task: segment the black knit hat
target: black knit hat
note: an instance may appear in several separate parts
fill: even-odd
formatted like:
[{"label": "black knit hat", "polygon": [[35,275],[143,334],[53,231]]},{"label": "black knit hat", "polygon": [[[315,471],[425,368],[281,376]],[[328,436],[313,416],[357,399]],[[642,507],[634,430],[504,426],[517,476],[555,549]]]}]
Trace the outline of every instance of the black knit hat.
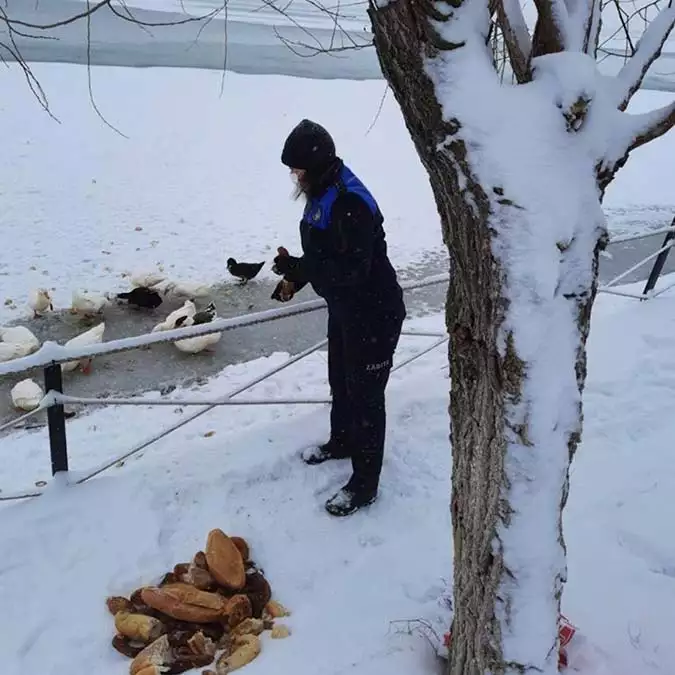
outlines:
[{"label": "black knit hat", "polygon": [[285,142],[281,157],[282,163],[290,168],[303,169],[312,172],[320,171],[329,166],[336,159],[336,151],[334,142],[328,131],[317,123],[304,118],[292,131]]}]

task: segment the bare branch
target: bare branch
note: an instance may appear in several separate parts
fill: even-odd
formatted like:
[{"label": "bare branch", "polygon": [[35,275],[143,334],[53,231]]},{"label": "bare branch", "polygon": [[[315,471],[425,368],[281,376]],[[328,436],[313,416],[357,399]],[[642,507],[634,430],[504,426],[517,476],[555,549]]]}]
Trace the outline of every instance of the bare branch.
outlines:
[{"label": "bare branch", "polygon": [[634,138],[629,147],[629,152],[663,135],[675,126],[675,101],[670,104],[659,109],[646,113],[632,116],[636,131]]},{"label": "bare branch", "polygon": [[128,16],[139,28],[141,30],[145,33],[151,37],[154,37],[153,33],[145,26],[138,22],[135,17],[131,10],[128,6],[125,0],[119,0],[120,4],[123,8],[125,12]]},{"label": "bare branch", "polygon": [[668,7],[662,10],[649,24],[638,43],[634,54],[623,67],[616,77],[616,99],[619,110],[625,110],[632,97],[641,85],[648,70],[661,54],[662,49],[675,24],[675,7],[671,1]]},{"label": "bare branch", "polygon": [[[273,0],[263,0],[264,5],[283,16],[312,40],[313,45],[299,40],[292,40],[282,35],[276,27],[273,28],[275,35],[294,55],[304,58],[310,58],[322,54],[330,55],[372,47],[372,39],[361,42],[354,38],[347,29],[340,24],[340,3],[334,11],[324,6],[320,0],[304,0],[310,5],[324,14],[330,19],[332,26],[331,36],[328,47],[322,44],[315,34],[297,22],[293,17],[288,14],[287,9],[290,4],[285,7],[278,7]],[[339,35],[341,44],[337,44]]]},{"label": "bare branch", "polygon": [[538,17],[536,22],[531,53],[531,58],[543,55],[564,51],[568,42],[569,28],[569,14],[563,0],[534,0],[538,13]]},{"label": "bare branch", "polygon": [[367,136],[374,127],[381,114],[386,98],[387,94],[390,89],[389,83],[387,83],[383,94],[379,104],[378,109],[374,118],[371,124],[368,128],[365,135]]},{"label": "bare branch", "polygon": [[[622,56],[626,59],[634,54],[635,50],[632,43],[632,37],[628,31],[629,27],[637,16],[643,19],[645,24],[645,29],[648,24],[646,17],[646,12],[650,9],[654,7],[658,9],[661,0],[656,0],[640,6],[629,14],[622,6],[621,0],[610,0],[614,5],[617,11],[619,18],[620,26],[605,38],[598,48],[601,51],[607,55],[618,56]],[[628,53],[621,54],[617,51],[604,47],[613,41],[620,33],[623,33]],[[631,0],[630,4],[634,4],[635,0]]]},{"label": "bare branch", "polygon": [[[26,62],[15,40],[15,36],[31,39],[40,39],[59,40],[56,36],[30,34],[19,29],[29,29],[35,31],[47,31],[66,26],[84,20],[86,24],[87,43],[86,48],[86,60],[88,91],[91,104],[98,117],[111,129],[125,138],[128,137],[105,118],[97,104],[93,93],[92,72],[92,51],[91,18],[95,13],[106,7],[118,18],[136,25],[150,35],[149,26],[173,26],[191,23],[206,22],[220,13],[223,8],[218,8],[203,15],[156,22],[144,21],[133,14],[125,0],[116,0],[120,8],[114,5],[112,0],[86,0],[85,9],[65,19],[48,24],[39,24],[10,18],[6,10],[0,7],[0,24],[7,26],[10,43],[0,43],[0,60],[6,62],[2,52],[7,53],[22,70],[32,92],[41,106],[55,121],[59,121],[50,111],[46,95],[39,82]],[[227,57],[227,33],[225,39],[225,61]],[[227,0],[223,0],[226,8]]]},{"label": "bare branch", "polygon": [[[343,52],[356,51],[373,46],[371,41],[361,44],[357,43],[348,45],[332,46],[323,46],[315,47],[306,43],[301,41],[291,40],[281,35],[275,27],[274,30],[275,35],[293,54],[302,58],[313,58],[320,54],[324,54],[330,56],[336,56]],[[303,53],[301,50],[307,50]]]},{"label": "bare branch", "polygon": [[[16,29],[8,24],[8,33],[11,46],[4,43],[0,43],[0,47],[9,53],[22,70],[27,81],[29,87],[39,104],[48,115],[54,120],[58,122],[60,121],[52,114],[47,97],[40,83],[25,60],[15,40]],[[4,8],[0,8],[0,22],[8,18]]]},{"label": "bare branch", "polygon": [[[98,117],[112,130],[121,136],[128,139],[128,137],[108,121],[101,112],[96,103],[93,92],[91,66],[91,21],[92,13],[90,12],[86,14],[86,37],[87,41],[86,50],[87,61],[86,65],[87,69],[87,73],[88,91],[91,104]],[[90,4],[90,0],[86,0],[87,7],[89,8]]]},{"label": "bare branch", "polygon": [[532,46],[532,42],[519,0],[501,0],[497,5],[497,19],[499,23],[515,77],[520,84],[531,80],[531,76],[529,65],[529,59]]},{"label": "bare branch", "polygon": [[150,22],[139,19],[136,16],[131,18],[124,13],[119,11],[110,1],[108,5],[111,12],[124,21],[147,27],[161,27],[174,26],[204,21],[220,13],[222,8],[217,8],[206,14],[198,16],[188,16],[182,19],[176,19],[165,21]]},{"label": "bare branch", "polygon": [[87,10],[71,16],[63,20],[50,24],[35,24],[9,18],[6,14],[0,18],[0,20],[10,26],[21,26],[25,28],[30,28],[36,30],[49,30],[68,25],[76,22],[90,16],[104,7],[110,5],[113,0],[101,0],[94,5],[88,6]]},{"label": "bare branch", "polygon": [[226,0],[224,7],[225,17],[223,23],[223,29],[224,33],[223,40],[223,46],[224,50],[223,59],[223,64],[219,96],[221,97],[224,93],[225,83],[225,78],[227,70],[228,48],[228,9],[227,0]]}]

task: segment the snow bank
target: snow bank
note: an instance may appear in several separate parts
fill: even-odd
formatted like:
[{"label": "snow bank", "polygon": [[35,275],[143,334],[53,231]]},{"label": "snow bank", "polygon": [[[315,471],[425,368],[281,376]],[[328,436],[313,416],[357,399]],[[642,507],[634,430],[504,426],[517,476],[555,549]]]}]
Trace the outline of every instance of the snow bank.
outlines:
[{"label": "snow bank", "polygon": [[[206,532],[214,526],[246,537],[278,596],[294,612],[288,621],[294,633],[288,640],[264,644],[262,656],[245,670],[252,675],[270,672],[328,674],[346,671],[371,675],[428,671],[434,664],[433,650],[423,639],[408,634],[405,620],[443,616],[438,600],[451,576],[448,495],[450,455],[447,443],[447,385],[441,351],[392,376],[390,434],[384,476],[386,488],[379,503],[348,521],[329,520],[321,504],[346,481],[350,471],[347,462],[311,470],[300,462],[299,451],[309,443],[325,440],[326,409],[220,409],[166,439],[137,459],[85,485],[51,492],[31,502],[0,508],[0,540],[3,544],[3,573],[0,577],[0,597],[17,614],[0,619],[3,649],[3,675],[35,672],[118,675],[128,667],[109,645],[112,624],[104,603],[107,594],[129,593],[202,547]],[[162,409],[107,409],[68,423],[75,469],[120,448],[150,424],[164,424],[180,413]],[[325,353],[316,355],[252,390],[252,395],[327,393]],[[47,470],[43,433],[21,433],[2,447],[22,461],[3,464],[2,486],[34,476],[38,459]],[[199,393],[224,392],[284,355],[227,369]],[[432,342],[434,338],[409,338],[399,356]],[[423,417],[427,431],[420,432],[414,421]],[[410,385],[419,393],[412,399],[406,392]]]},{"label": "snow bank", "polygon": [[[275,672],[321,675],[397,675],[438,672],[432,649],[413,620],[423,619],[439,632],[447,626],[449,612],[441,600],[452,577],[450,524],[446,357],[442,348],[394,374],[389,396],[389,435],[380,502],[344,522],[332,520],[323,511],[322,502],[350,473],[346,462],[309,468],[298,460],[302,448],[326,438],[327,408],[219,408],[158,443],[139,457],[84,485],[51,491],[36,500],[0,507],[0,539],[3,551],[0,597],[9,609],[0,620],[4,675],[32,672],[119,675],[127,666],[109,646],[111,623],[103,602],[106,594],[125,593],[155,577],[202,545],[205,532],[215,526],[246,536],[283,602],[291,607],[293,636],[287,641],[267,645],[262,658],[246,668],[251,675]],[[671,469],[673,425],[670,410],[675,381],[675,294],[671,292],[647,303],[602,295],[596,303],[590,340],[584,440],[573,466],[571,495],[565,518],[569,573],[562,609],[580,629],[570,648],[571,665],[579,675],[633,675],[646,672],[671,675],[675,652],[670,633],[675,595],[670,516],[675,477]],[[189,411],[112,407],[68,421],[71,461],[75,472],[115,456],[121,448]],[[0,485],[5,492],[49,477],[45,431],[30,431],[3,438]],[[252,390],[250,395],[326,395],[326,354],[318,353]],[[220,395],[285,358],[281,354],[228,368],[218,377],[190,394]],[[432,342],[433,338],[404,338],[397,360]],[[441,316],[413,322],[417,330],[442,328]]]},{"label": "snow bank", "polygon": [[[252,675],[275,672],[321,675],[397,675],[438,672],[431,647],[417,630],[407,635],[407,620],[423,619],[442,631],[448,620],[448,609],[439,602],[452,578],[450,525],[446,355],[442,349],[393,374],[389,397],[389,434],[381,500],[367,511],[339,523],[325,516],[321,502],[349,476],[347,463],[308,468],[298,458],[303,447],[326,438],[327,408],[220,408],[149,448],[142,456],[85,485],[53,491],[33,501],[0,507],[0,539],[3,549],[0,597],[11,610],[0,623],[3,649],[3,675],[31,672],[119,675],[126,665],[109,647],[110,623],[103,601],[106,594],[123,593],[149,581],[202,544],[205,532],[215,526],[247,536],[282,600],[293,609],[291,640],[268,646],[260,660],[246,668]],[[675,382],[675,294],[669,292],[648,303],[602,295],[596,303],[590,340],[584,440],[573,466],[571,496],[565,518],[569,573],[562,609],[581,630],[570,648],[571,664],[580,675],[632,675],[649,671],[671,675],[675,654],[670,631],[675,592],[669,517],[675,480],[670,469],[674,428],[670,409]],[[112,407],[68,421],[71,463],[76,472],[118,454],[121,448],[190,411]],[[23,431],[3,439],[0,485],[7,492],[50,477],[45,431]],[[250,391],[254,396],[327,394],[325,353],[317,353]],[[219,377],[191,392],[193,396],[220,395],[285,358],[281,354],[225,369]],[[432,342],[433,338],[403,338],[398,360]],[[441,317],[413,322],[416,330],[442,328]]]}]

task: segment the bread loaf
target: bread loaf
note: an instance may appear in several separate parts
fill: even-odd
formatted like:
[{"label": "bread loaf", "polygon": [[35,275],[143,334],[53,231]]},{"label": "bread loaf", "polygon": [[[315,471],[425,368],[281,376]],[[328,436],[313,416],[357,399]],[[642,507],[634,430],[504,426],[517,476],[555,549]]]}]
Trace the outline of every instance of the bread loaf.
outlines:
[{"label": "bread loaf", "polygon": [[196,623],[209,623],[217,621],[224,615],[228,603],[227,599],[217,594],[199,590],[191,585],[182,583],[177,583],[158,588],[145,588],[142,592],[142,599],[149,606],[175,619]]},{"label": "bread loaf", "polygon": [[205,553],[209,571],[219,584],[229,589],[240,590],[246,585],[246,575],[244,561],[241,553],[233,541],[221,530],[215,529],[209,532]]}]

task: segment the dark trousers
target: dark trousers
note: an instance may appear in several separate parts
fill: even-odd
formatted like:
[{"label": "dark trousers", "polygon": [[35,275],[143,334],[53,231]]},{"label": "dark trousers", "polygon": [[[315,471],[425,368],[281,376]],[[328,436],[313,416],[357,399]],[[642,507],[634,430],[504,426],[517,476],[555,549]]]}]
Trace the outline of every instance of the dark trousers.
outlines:
[{"label": "dark trousers", "polygon": [[331,441],[342,448],[352,459],[353,475],[349,483],[349,488],[371,492],[377,490],[383,459],[386,426],[385,391],[392,366],[392,359],[399,340],[405,311],[404,307],[381,321],[354,321],[353,316],[346,320],[329,315],[328,324],[328,374],[332,395],[331,418]]}]

